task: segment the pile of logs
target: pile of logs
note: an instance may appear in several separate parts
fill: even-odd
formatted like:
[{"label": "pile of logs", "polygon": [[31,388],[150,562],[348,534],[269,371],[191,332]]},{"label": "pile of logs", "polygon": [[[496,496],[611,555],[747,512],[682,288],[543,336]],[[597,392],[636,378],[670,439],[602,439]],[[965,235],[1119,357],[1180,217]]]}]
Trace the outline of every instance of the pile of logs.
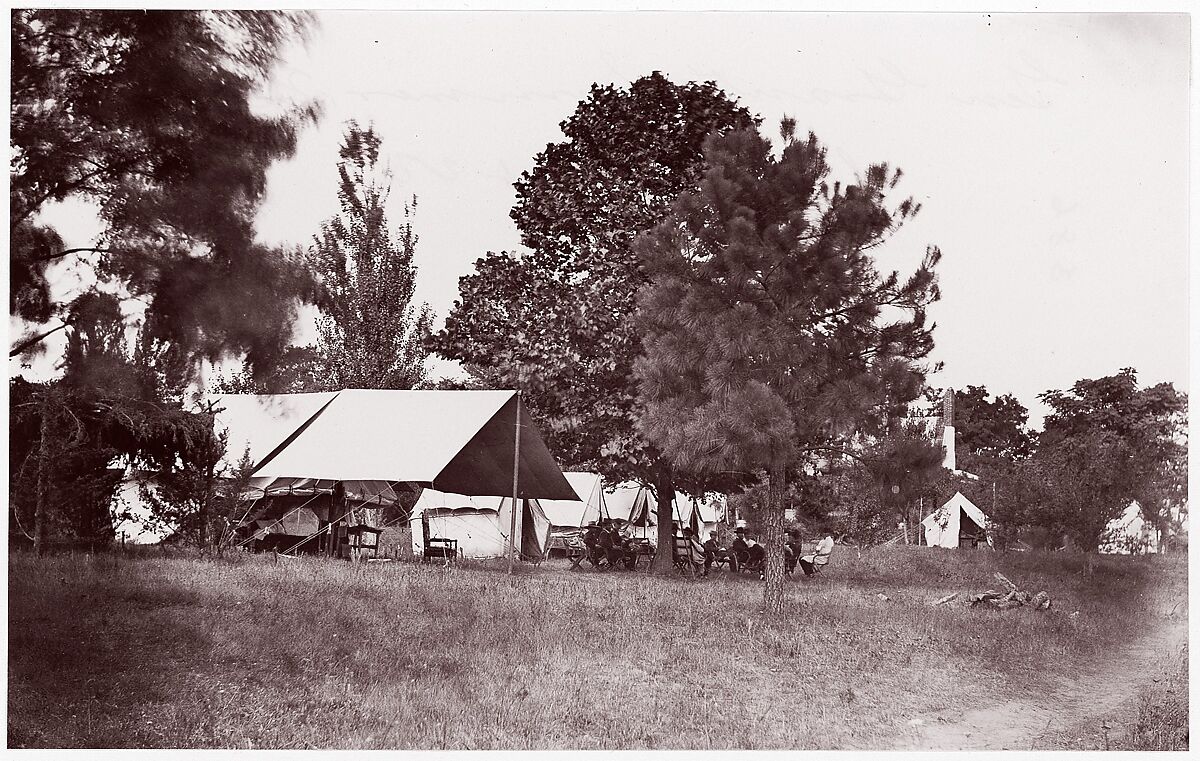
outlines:
[{"label": "pile of logs", "polygon": [[1010,580],[1001,573],[997,572],[993,576],[1006,588],[1006,592],[995,591],[990,589],[982,593],[971,595],[968,600],[969,606],[987,605],[996,609],[1003,610],[1025,606],[1030,606],[1036,610],[1045,610],[1051,607],[1051,599],[1047,592],[1041,590],[1035,594],[1020,589]]},{"label": "pile of logs", "polygon": [[[1047,592],[1041,591],[1034,594],[1021,590],[1010,580],[1002,574],[998,572],[993,575],[1006,588],[1005,592],[990,590],[969,596],[966,601],[970,607],[983,605],[1000,610],[1029,606],[1036,610],[1048,610],[1051,605],[1051,599]],[[955,592],[932,602],[933,606],[943,605],[957,598],[959,593]]]}]

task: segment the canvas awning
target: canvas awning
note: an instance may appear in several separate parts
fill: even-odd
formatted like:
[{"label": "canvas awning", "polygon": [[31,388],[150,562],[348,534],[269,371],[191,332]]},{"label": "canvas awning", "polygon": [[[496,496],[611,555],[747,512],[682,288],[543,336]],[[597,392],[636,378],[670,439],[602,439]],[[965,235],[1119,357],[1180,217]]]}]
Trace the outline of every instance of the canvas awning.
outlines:
[{"label": "canvas awning", "polygon": [[[348,492],[370,494],[371,482],[408,482],[449,492],[475,496],[512,496],[514,440],[518,403],[516,391],[437,391],[347,390],[323,394],[227,395],[216,398],[218,428],[228,431],[228,461],[236,462],[246,450],[255,464],[254,475],[260,488],[268,490],[282,483],[344,482]],[[528,414],[522,408],[518,490],[519,498],[579,499],[550,454]]]}]

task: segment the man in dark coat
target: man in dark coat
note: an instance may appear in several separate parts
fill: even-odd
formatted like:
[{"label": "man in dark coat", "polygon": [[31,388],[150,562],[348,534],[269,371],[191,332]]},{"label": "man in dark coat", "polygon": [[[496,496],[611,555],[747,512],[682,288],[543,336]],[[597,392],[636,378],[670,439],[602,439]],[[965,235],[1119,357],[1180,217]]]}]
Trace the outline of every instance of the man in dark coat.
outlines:
[{"label": "man in dark coat", "polygon": [[717,562],[723,560],[727,552],[721,548],[718,541],[717,532],[713,531],[708,538],[702,545],[705,557],[703,574],[707,576],[712,565]]},{"label": "man in dark coat", "polygon": [[789,574],[794,572],[797,562],[802,553],[802,540],[798,529],[794,528],[788,531],[788,537],[784,544],[785,556],[785,572]]},{"label": "man in dark coat", "polygon": [[735,538],[729,548],[729,556],[730,570],[737,572],[750,558],[749,546],[745,539],[745,529],[738,527],[735,531]]},{"label": "man in dark coat", "polygon": [[610,568],[614,568],[621,562],[628,571],[636,567],[637,552],[628,547],[628,543],[615,521],[610,520],[600,534],[600,546],[604,553]]}]

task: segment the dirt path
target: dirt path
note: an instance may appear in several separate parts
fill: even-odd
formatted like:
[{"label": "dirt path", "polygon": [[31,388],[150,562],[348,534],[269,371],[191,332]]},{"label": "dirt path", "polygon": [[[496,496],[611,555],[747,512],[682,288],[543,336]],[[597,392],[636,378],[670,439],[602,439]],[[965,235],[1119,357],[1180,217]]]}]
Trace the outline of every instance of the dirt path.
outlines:
[{"label": "dirt path", "polygon": [[1175,652],[1187,639],[1187,619],[1164,621],[1093,669],[1062,681],[1047,693],[1015,696],[1013,700],[966,711],[949,711],[909,721],[910,740],[904,747],[911,750],[1029,750],[1044,746],[1038,739],[1048,734],[1078,726],[1086,722],[1107,719],[1111,731],[1117,732],[1119,719],[1111,714],[1137,701],[1138,689],[1155,677],[1165,656]]}]

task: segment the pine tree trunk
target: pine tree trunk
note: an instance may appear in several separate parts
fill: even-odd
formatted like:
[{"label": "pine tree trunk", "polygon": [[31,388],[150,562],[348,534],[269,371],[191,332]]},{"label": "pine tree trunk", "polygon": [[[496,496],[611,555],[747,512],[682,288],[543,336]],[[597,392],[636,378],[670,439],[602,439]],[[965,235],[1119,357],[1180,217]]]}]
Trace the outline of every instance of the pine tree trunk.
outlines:
[{"label": "pine tree trunk", "polygon": [[768,496],[764,527],[763,542],[767,551],[763,604],[764,612],[768,614],[780,614],[784,612],[783,597],[784,567],[783,538],[784,510],[784,494],[786,487],[786,478],[784,468],[777,466],[772,468],[768,488]]},{"label": "pine tree trunk", "polygon": [[47,514],[49,498],[49,487],[51,416],[50,390],[46,389],[42,393],[41,406],[40,436],[34,522],[33,548],[35,555],[41,556],[45,550]]},{"label": "pine tree trunk", "polygon": [[657,550],[654,556],[651,571],[659,575],[671,575],[674,569],[673,556],[674,539],[671,528],[673,519],[672,502],[674,494],[674,485],[670,464],[660,460],[657,464],[655,490],[658,502],[657,515]]}]

